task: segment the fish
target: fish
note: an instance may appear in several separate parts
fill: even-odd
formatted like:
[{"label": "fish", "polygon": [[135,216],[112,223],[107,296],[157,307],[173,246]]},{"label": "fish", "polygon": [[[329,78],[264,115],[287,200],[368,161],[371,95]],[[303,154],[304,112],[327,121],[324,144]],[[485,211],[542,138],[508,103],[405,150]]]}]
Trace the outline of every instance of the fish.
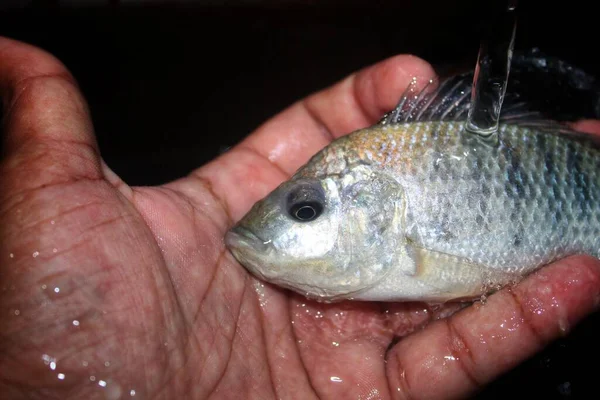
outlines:
[{"label": "fish", "polygon": [[527,101],[527,80],[515,76],[517,90],[507,89],[496,133],[486,138],[466,130],[473,75],[472,71],[428,82],[422,90],[411,84],[402,95],[397,107],[372,126],[357,130],[335,140],[314,155],[287,180],[254,205],[246,215],[225,234],[225,244],[235,259],[257,278],[321,302],[334,302],[342,300],[440,303],[472,300],[517,282],[543,266],[571,255],[584,254],[600,259],[600,145],[597,139],[550,118]]}]

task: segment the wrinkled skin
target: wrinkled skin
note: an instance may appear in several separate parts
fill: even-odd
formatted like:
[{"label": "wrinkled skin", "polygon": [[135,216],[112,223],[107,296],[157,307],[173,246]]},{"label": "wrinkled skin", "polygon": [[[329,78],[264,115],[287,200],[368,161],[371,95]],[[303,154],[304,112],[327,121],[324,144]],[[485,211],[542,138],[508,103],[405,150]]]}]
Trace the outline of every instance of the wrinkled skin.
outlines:
[{"label": "wrinkled skin", "polygon": [[[436,316],[452,313],[452,309],[434,311],[417,304],[346,303],[321,306],[272,287],[258,285],[224,248],[223,235],[257,200],[269,192],[332,138],[373,123],[383,112],[391,109],[413,75],[428,78],[432,73],[430,65],[412,56],[398,56],[362,70],[334,86],[297,103],[269,121],[232,150],[180,180],[159,187],[133,188],[122,181],[101,162],[85,102],[71,76],[57,60],[37,49],[0,38],[0,93],[3,97],[5,154],[0,167],[0,392],[7,398],[128,398],[133,388],[137,398],[368,398],[455,398],[467,395],[536,352],[595,309],[600,295],[600,262],[577,256],[545,268],[515,287],[496,292],[485,304],[476,304],[435,322]],[[600,132],[597,122],[582,122],[579,128]],[[407,336],[410,331],[428,324],[425,328]]]}]

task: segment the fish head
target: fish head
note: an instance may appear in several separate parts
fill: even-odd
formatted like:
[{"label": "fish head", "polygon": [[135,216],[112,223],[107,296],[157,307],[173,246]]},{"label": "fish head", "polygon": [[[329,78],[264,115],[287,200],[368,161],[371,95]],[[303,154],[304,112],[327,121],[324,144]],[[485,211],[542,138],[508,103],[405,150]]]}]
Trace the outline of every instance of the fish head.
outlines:
[{"label": "fish head", "polygon": [[310,177],[293,178],[281,185],[254,206],[225,236],[226,245],[237,260],[253,274],[263,280],[295,291],[307,297],[331,302],[337,298],[351,298],[351,294],[365,290],[384,278],[394,263],[394,258],[403,237],[400,233],[403,207],[402,194],[399,184],[389,177],[372,172],[368,166],[358,166],[341,175],[327,176],[318,178]]}]

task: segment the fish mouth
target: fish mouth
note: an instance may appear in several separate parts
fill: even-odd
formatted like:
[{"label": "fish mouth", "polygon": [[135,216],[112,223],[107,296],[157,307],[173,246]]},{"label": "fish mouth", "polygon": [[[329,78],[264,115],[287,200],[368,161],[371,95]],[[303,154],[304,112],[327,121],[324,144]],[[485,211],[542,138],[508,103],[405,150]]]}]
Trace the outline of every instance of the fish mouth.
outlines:
[{"label": "fish mouth", "polygon": [[225,244],[231,253],[238,262],[251,273],[262,280],[269,281],[269,275],[265,269],[265,265],[268,265],[268,256],[273,249],[270,244],[270,241],[265,241],[249,230],[240,226],[236,226],[227,232],[225,236]]},{"label": "fish mouth", "polygon": [[267,251],[269,247],[270,241],[265,241],[260,238],[249,230],[240,226],[236,226],[227,232],[225,236],[225,243],[228,248],[238,250],[248,249],[254,252],[258,252],[262,253]]}]

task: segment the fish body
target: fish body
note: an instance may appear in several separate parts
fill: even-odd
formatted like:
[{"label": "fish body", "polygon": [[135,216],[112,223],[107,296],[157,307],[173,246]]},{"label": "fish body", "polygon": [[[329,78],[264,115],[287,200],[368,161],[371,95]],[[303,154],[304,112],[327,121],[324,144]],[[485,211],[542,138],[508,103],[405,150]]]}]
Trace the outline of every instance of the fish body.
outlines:
[{"label": "fish body", "polygon": [[265,280],[322,301],[347,299],[377,301],[418,301],[439,302],[474,298],[519,279],[544,265],[573,254],[586,254],[600,258],[600,146],[591,138],[569,130],[562,125],[538,118],[517,105],[507,104],[508,110],[491,139],[486,139],[465,130],[470,77],[463,76],[427,95],[403,97],[417,101],[405,102],[375,125],[339,138],[315,155],[288,180],[259,202],[226,236],[226,243],[235,257],[254,274]]}]

